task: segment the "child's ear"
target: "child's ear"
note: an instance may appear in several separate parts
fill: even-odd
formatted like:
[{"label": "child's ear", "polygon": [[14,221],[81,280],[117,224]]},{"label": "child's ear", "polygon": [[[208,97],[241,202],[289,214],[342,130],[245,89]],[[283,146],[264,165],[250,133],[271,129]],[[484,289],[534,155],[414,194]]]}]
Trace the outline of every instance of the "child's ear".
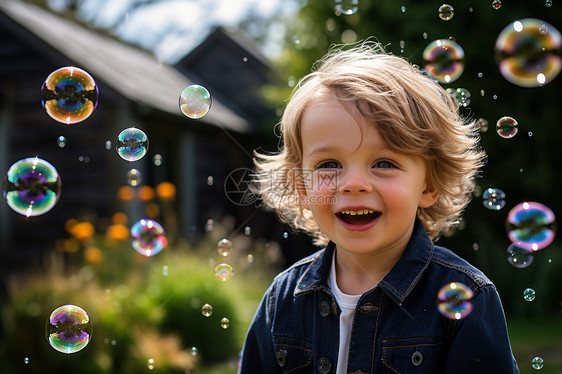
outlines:
[{"label": "child's ear", "polygon": [[[305,183],[302,177],[302,173],[295,173],[293,170],[289,171],[289,176],[290,182],[293,187],[297,193],[301,207],[304,209],[310,210],[306,191]],[[300,178],[297,176],[301,176]]]},{"label": "child's ear", "polygon": [[422,193],[419,204],[420,209],[421,208],[426,208],[430,207],[436,202],[438,198],[440,193],[439,192],[432,184],[426,183],[426,187]]}]

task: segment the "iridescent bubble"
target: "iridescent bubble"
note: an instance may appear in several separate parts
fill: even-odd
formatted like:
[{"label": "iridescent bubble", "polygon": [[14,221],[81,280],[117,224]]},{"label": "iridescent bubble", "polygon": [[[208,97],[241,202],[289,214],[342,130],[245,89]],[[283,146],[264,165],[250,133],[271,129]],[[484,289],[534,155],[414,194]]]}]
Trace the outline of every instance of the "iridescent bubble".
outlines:
[{"label": "iridescent bubble", "polygon": [[229,280],[232,278],[233,274],[233,269],[231,265],[225,263],[221,263],[215,267],[215,277],[219,280],[224,282]]},{"label": "iridescent bubble", "polygon": [[561,55],[562,37],[560,33],[555,27],[544,21],[532,18],[515,21],[503,29],[497,38],[495,46],[497,59],[502,76],[511,83],[523,87],[538,87],[550,82],[562,71],[562,59]]},{"label": "iridescent bubble", "polygon": [[57,139],[57,144],[60,148],[64,148],[66,146],[67,140],[64,136],[59,136]]},{"label": "iridescent bubble", "polygon": [[493,9],[497,10],[500,9],[502,4],[500,0],[493,0],[491,4]]},{"label": "iridescent bubble", "polygon": [[208,317],[210,317],[213,313],[213,308],[209,303],[208,305],[207,303],[203,305],[201,311],[203,316]]},{"label": "iridescent bubble", "polygon": [[440,19],[447,21],[452,19],[454,15],[454,7],[448,4],[444,4],[439,7],[438,14]]},{"label": "iridescent bubble", "polygon": [[401,10],[403,14],[404,13],[406,12],[406,6],[401,6]]},{"label": "iridescent bubble", "polygon": [[225,317],[221,319],[220,324],[223,329],[228,329],[228,328],[230,325],[230,320],[227,318]]},{"label": "iridescent bubble", "polygon": [[61,189],[61,179],[57,171],[49,162],[37,157],[30,157],[18,161],[11,166],[4,177],[3,188],[3,194],[7,203],[14,211],[27,217],[40,215],[45,213],[52,209],[60,197]]},{"label": "iridescent bubble", "polygon": [[26,365],[30,363],[30,359],[27,357],[25,357],[24,360],[24,362]]},{"label": "iridescent bubble", "polygon": [[92,114],[96,107],[98,102],[98,88],[93,78],[85,71],[77,67],[67,66],[56,70],[50,74],[44,82],[41,89],[41,97],[42,105],[50,117],[59,122],[67,124],[74,124],[82,121],[86,119]]},{"label": "iridescent bubble", "polygon": [[473,293],[468,287],[461,283],[453,282],[442,287],[437,296],[437,306],[440,313],[444,316],[450,319],[454,319],[458,320],[464,318],[469,315],[473,308],[471,301]]},{"label": "iridescent bubble", "polygon": [[532,368],[536,370],[539,370],[543,368],[544,364],[544,360],[540,357],[537,356],[532,359]]},{"label": "iridescent bubble", "polygon": [[500,210],[505,206],[506,202],[505,200],[506,196],[504,192],[500,189],[496,188],[487,188],[482,195],[483,201],[483,205],[487,208],[491,210]]},{"label": "iridescent bubble", "polygon": [[523,295],[523,296],[525,300],[530,302],[534,300],[536,296],[536,292],[532,288],[528,288],[524,290]]},{"label": "iridescent bubble", "polygon": [[148,257],[154,256],[167,246],[168,243],[165,231],[159,223],[150,219],[141,219],[132,226],[130,232],[133,239],[132,246],[139,253]]},{"label": "iridescent bubble", "polygon": [[75,305],[69,305],[60,306],[52,312],[46,323],[45,332],[50,345],[57,351],[68,354],[77,352],[86,347],[90,340],[92,335],[93,327],[89,317],[85,310]]},{"label": "iridescent bubble", "polygon": [[232,242],[225,238],[219,241],[217,245],[217,252],[222,256],[227,256],[230,254],[232,246]]},{"label": "iridescent bubble", "polygon": [[142,180],[142,175],[140,171],[136,169],[133,168],[127,172],[127,183],[131,186],[136,186],[140,184]]},{"label": "iridescent bubble", "polygon": [[133,127],[123,130],[118,136],[116,142],[116,150],[122,159],[129,161],[136,161],[142,158],[147,152],[149,144],[147,136],[142,130]]},{"label": "iridescent bubble", "polygon": [[508,247],[507,252],[508,256],[507,257],[508,262],[513,266],[517,268],[525,268],[529,266],[533,262],[534,256],[533,257],[534,251],[522,247],[517,243],[513,243]]},{"label": "iridescent bubble", "polygon": [[195,357],[196,356],[198,355],[198,351],[197,347],[193,346],[191,349],[191,355]]},{"label": "iridescent bubble", "polygon": [[334,9],[336,15],[344,14],[345,15],[351,15],[357,13],[358,9],[358,0],[335,0],[335,4]]},{"label": "iridescent bubble", "polygon": [[441,83],[452,83],[460,77],[464,70],[464,51],[461,46],[457,43],[448,39],[438,39],[427,45],[423,52],[423,57],[426,71],[435,79]]},{"label": "iridescent bubble", "polygon": [[518,123],[513,117],[505,116],[497,120],[496,127],[497,134],[504,138],[508,139],[513,137],[517,134],[518,130]]},{"label": "iridescent bubble", "polygon": [[289,234],[286,232],[283,233],[283,238],[286,239],[289,237]]},{"label": "iridescent bubble", "polygon": [[468,89],[462,88],[452,89],[454,88],[448,88],[447,91],[452,98],[457,102],[459,106],[466,107],[470,104],[471,100],[470,101],[471,95],[471,94]]},{"label": "iridescent bubble", "polygon": [[179,102],[180,109],[184,115],[190,118],[195,119],[201,118],[207,114],[211,106],[212,102],[211,96],[209,92],[206,88],[199,85],[191,85],[184,89],[180,95]]},{"label": "iridescent bubble", "polygon": [[516,243],[523,248],[535,251],[542,249],[551,244],[555,237],[556,229],[556,219],[554,214],[551,209],[540,203],[536,202],[523,202],[511,209],[506,218],[506,228],[508,237],[512,243]]}]

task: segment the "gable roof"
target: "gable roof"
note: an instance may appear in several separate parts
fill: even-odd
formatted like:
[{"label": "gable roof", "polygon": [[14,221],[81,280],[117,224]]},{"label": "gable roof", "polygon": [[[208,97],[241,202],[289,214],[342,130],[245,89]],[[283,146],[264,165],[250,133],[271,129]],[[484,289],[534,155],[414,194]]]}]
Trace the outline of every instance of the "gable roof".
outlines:
[{"label": "gable roof", "polygon": [[[188,72],[181,73],[174,67],[158,62],[156,58],[148,52],[93,31],[38,6],[16,0],[1,0],[0,10],[9,17],[92,75],[96,81],[102,82],[131,101],[140,102],[155,109],[182,117],[178,102],[180,94],[184,88],[196,83],[187,76]],[[219,100],[214,97],[210,112],[199,121],[239,132],[249,132],[250,124],[247,120],[228,108]]]}]

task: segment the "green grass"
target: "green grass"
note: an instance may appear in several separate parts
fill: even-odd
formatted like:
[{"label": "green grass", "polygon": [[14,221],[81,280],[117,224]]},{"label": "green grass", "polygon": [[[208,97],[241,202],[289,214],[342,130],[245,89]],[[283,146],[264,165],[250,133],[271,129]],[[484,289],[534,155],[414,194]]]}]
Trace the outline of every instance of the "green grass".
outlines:
[{"label": "green grass", "polygon": [[[529,374],[533,373],[548,374],[562,374],[562,314],[551,318],[537,319],[508,319],[508,326],[511,340],[512,348],[520,369],[520,374]],[[536,355],[544,359],[544,367],[540,370],[532,369],[531,362]]]}]

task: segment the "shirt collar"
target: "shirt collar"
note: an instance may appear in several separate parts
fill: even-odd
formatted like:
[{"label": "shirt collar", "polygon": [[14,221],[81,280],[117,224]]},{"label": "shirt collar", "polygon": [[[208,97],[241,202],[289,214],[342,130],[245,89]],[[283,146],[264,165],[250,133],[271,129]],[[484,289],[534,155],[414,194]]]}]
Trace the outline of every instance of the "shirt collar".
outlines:
[{"label": "shirt collar", "polygon": [[[429,264],[433,251],[433,245],[420,221],[416,220],[410,240],[401,258],[397,263],[377,286],[382,288],[385,293],[394,298],[397,302],[402,303],[414,287]],[[324,251],[314,258],[298,282],[294,294],[295,296],[314,291],[321,290],[326,288],[325,284],[330,270],[331,262],[335,248],[335,244],[330,241]]]}]

